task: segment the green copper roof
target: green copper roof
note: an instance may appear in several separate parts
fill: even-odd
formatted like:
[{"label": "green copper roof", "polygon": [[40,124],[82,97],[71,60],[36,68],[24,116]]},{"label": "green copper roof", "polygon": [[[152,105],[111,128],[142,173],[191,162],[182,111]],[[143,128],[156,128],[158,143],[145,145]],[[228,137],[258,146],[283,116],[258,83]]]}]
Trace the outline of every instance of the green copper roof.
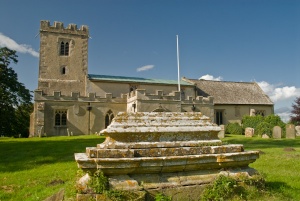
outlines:
[{"label": "green copper roof", "polygon": [[[88,79],[95,81],[100,81],[115,82],[119,82],[134,83],[138,83],[157,84],[162,84],[175,85],[179,84],[177,80],[172,80],[154,79],[146,78],[134,77],[116,76],[106,75],[102,75],[88,74]],[[180,83],[182,85],[187,85],[192,86],[194,85],[185,81],[181,80]]]}]

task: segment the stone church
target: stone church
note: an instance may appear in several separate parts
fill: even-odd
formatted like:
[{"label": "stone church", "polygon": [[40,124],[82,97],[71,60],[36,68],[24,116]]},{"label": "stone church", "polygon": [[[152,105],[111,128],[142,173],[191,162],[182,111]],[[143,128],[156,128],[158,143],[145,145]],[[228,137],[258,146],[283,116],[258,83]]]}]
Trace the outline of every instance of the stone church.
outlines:
[{"label": "stone church", "polygon": [[84,25],[79,28],[74,24],[70,24],[66,27],[60,22],[55,22],[51,26],[49,21],[40,21],[40,47],[38,87],[34,92],[34,111],[31,115],[30,132],[31,137],[43,135],[52,136],[90,134],[97,133],[107,127],[118,112],[200,112],[209,117],[218,125],[233,122],[241,122],[243,115],[268,115],[274,113],[274,104],[255,82],[242,82],[210,81],[185,78],[181,78],[181,89],[179,93],[177,80],[167,80],[120,76],[88,74],[88,50],[89,28]]}]

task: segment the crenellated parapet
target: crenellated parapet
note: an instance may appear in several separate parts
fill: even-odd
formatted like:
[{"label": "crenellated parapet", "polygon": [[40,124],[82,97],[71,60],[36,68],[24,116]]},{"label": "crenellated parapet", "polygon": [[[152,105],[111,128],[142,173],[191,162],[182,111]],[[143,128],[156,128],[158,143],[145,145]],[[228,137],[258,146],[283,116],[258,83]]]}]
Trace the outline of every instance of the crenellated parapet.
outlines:
[{"label": "crenellated parapet", "polygon": [[71,92],[70,96],[66,96],[62,95],[60,91],[55,91],[54,90],[53,95],[44,95],[42,91],[43,90],[35,90],[34,95],[34,100],[37,101],[71,101],[94,102],[115,102],[126,103],[127,101],[127,94],[122,94],[121,97],[113,98],[112,94],[110,93],[106,93],[104,97],[96,96],[96,93],[89,93],[88,96],[80,96],[80,93],[78,92]]},{"label": "crenellated parapet", "polygon": [[198,96],[195,98],[191,97],[193,96],[188,96],[184,98],[182,98],[180,97],[180,93],[177,91],[175,91],[169,94],[163,94],[165,93],[161,90],[156,90],[156,93],[154,94],[148,94],[145,89],[138,89],[135,91],[133,91],[129,94],[128,99],[129,102],[135,100],[156,100],[165,101],[163,100],[170,101],[181,101],[182,103],[189,104],[213,104],[214,102],[214,98],[211,96],[208,97]]},{"label": "crenellated parapet", "polygon": [[189,96],[184,100],[183,101],[182,99],[183,103],[189,104],[193,103],[191,104],[213,104],[214,102],[214,97],[210,96],[206,97],[200,96],[198,96],[194,99],[193,97]]},{"label": "crenellated parapet", "polygon": [[169,94],[168,95],[164,94],[162,90],[156,90],[156,93],[154,94],[148,94],[145,89],[138,89],[135,91],[131,92],[129,98],[129,102],[136,99],[141,100],[161,100],[176,101],[180,101],[180,93],[176,91]]},{"label": "crenellated parapet", "polygon": [[55,21],[51,27],[50,22],[51,21],[43,20],[40,23],[40,31],[43,32],[43,31],[50,32],[73,34],[80,35],[84,35],[88,37],[89,35],[89,30],[87,25],[83,25],[78,29],[76,24],[70,24],[66,27],[65,28],[63,24],[64,23]]}]

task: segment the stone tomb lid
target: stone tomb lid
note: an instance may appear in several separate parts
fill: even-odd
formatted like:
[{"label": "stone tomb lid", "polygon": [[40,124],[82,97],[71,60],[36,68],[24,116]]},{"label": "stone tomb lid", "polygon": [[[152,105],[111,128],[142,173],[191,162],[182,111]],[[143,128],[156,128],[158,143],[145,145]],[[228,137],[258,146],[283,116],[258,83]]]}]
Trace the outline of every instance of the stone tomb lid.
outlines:
[{"label": "stone tomb lid", "polygon": [[211,122],[210,118],[204,115],[200,112],[140,112],[132,113],[120,112],[113,120],[111,124],[105,129],[99,132],[103,134],[114,133],[144,133],[153,132],[157,133],[170,132],[187,132],[208,131],[212,131],[218,132],[222,129],[215,124]]}]

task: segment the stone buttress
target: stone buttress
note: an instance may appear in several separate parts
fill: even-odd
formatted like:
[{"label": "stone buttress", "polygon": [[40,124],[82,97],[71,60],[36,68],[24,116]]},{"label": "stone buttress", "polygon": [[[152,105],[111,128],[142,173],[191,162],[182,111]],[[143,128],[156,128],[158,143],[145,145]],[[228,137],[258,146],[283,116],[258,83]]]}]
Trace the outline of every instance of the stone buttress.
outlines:
[{"label": "stone buttress", "polygon": [[[119,113],[114,119],[111,125],[106,129],[100,132],[106,136],[105,142],[94,147],[86,147],[86,153],[76,153],[75,158],[79,168],[84,170],[94,171],[99,169],[109,178],[110,188],[121,190],[145,191],[151,194],[163,189],[167,189],[164,193],[174,195],[174,192],[180,201],[180,196],[188,196],[189,189],[194,195],[188,199],[199,198],[198,188],[209,183],[220,174],[237,174],[244,173],[248,175],[253,173],[253,170],[247,166],[259,157],[258,151],[244,151],[243,145],[236,144],[232,145],[223,145],[221,140],[218,139],[218,134],[221,129],[210,121],[210,119],[199,112],[187,112],[183,113],[169,112],[152,112],[148,113],[138,112],[136,113]],[[185,190],[180,191],[181,187]]]}]

